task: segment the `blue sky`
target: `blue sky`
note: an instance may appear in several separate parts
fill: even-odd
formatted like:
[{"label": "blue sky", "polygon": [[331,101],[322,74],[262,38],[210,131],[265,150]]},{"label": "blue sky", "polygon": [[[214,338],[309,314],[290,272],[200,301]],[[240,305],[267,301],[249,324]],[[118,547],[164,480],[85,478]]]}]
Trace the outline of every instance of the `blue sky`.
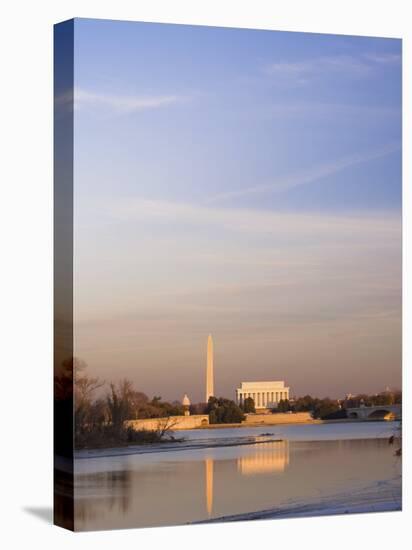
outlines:
[{"label": "blue sky", "polygon": [[[298,392],[339,394],[345,391],[366,391],[400,383],[400,220],[401,198],[401,41],[388,39],[78,19],[75,23],[75,203],[77,230],[78,353],[105,377],[131,376],[149,393],[165,393],[165,397],[178,397],[186,391],[197,399],[203,394],[203,360],[208,332],[214,333],[220,393],[230,395],[240,380],[284,378]],[[169,366],[180,370],[187,381],[185,388],[167,376],[164,389],[155,386]],[[326,376],[334,357],[337,365],[332,380]],[[311,381],[306,389],[302,383],[303,372]],[[292,348],[307,345],[304,356]],[[159,340],[171,353],[159,352]],[[108,347],[98,345],[104,335]]]}]

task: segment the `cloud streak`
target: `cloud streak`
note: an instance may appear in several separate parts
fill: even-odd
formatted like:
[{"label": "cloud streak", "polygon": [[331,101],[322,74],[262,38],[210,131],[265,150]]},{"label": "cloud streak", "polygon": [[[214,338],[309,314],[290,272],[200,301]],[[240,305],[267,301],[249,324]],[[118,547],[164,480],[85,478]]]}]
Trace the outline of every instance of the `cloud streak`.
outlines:
[{"label": "cloud streak", "polygon": [[104,94],[92,92],[82,89],[75,89],[74,96],[74,101],[75,109],[81,109],[87,107],[91,107],[102,108],[118,114],[127,114],[160,108],[182,101],[182,97],[175,95],[141,95],[126,95]]},{"label": "cloud streak", "polygon": [[358,153],[312,167],[306,170],[295,173],[267,184],[259,185],[230,191],[216,195],[207,199],[206,203],[213,203],[242,196],[268,192],[283,192],[296,187],[312,183],[337,173],[347,168],[360,164],[381,158],[401,149],[400,143],[391,143],[381,148],[364,153]]},{"label": "cloud streak", "polygon": [[337,215],[292,213],[248,208],[229,208],[136,198],[130,198],[110,202],[105,208],[107,216],[121,223],[138,222],[140,227],[141,223],[160,225],[169,228],[169,232],[180,226],[185,228],[189,226],[198,227],[203,226],[209,230],[208,237],[212,238],[212,231],[221,236],[223,229],[227,231],[252,235],[274,235],[278,239],[286,239],[289,244],[296,239],[302,239],[306,242],[319,242],[320,238],[324,246],[327,241],[332,242],[334,247],[338,247],[340,242],[344,243],[356,236],[356,242],[359,246],[365,237],[365,243],[369,243],[371,236],[390,242],[399,238],[400,226],[399,216],[381,212],[371,213],[366,212],[355,215]]},{"label": "cloud streak", "polygon": [[401,56],[397,54],[392,54],[384,53],[380,54],[374,53],[364,53],[363,55],[357,56],[346,55],[324,56],[296,61],[285,61],[275,62],[265,66],[263,70],[267,75],[279,77],[294,78],[300,83],[305,83],[309,79],[326,73],[334,75],[337,73],[347,76],[360,77],[365,77],[371,75],[381,66],[398,66],[401,62]]}]

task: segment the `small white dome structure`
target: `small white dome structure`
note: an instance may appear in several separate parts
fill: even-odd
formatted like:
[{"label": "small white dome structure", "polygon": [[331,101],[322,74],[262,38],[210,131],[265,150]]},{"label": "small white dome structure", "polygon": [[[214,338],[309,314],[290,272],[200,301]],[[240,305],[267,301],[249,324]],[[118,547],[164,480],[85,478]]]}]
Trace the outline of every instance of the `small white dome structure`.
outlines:
[{"label": "small white dome structure", "polygon": [[186,406],[190,406],[191,403],[189,398],[188,398],[187,394],[185,394],[182,400],[182,405]]},{"label": "small white dome structure", "polygon": [[184,414],[185,416],[189,416],[190,414],[190,412],[189,408],[191,403],[189,398],[188,398],[187,394],[184,394],[184,396],[182,400],[183,410],[184,408]]}]

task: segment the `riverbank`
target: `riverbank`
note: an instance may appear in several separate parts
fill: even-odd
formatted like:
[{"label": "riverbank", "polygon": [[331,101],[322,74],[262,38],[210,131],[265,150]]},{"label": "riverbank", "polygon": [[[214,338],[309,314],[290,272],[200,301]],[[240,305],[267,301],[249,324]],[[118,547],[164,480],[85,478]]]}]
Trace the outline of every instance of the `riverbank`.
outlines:
[{"label": "riverbank", "polygon": [[198,523],[243,521],[261,519],[280,519],[332,515],[397,511],[402,511],[402,485],[400,475],[394,478],[381,481],[377,481],[370,485],[355,491],[338,493],[327,497],[320,497],[315,500],[304,502],[298,502],[282,507],[228,516],[224,516]]},{"label": "riverbank", "polygon": [[110,448],[80,449],[75,451],[75,459],[98,458],[102,458],[132,455],[143,455],[157,453],[200,450],[204,449],[225,448],[247,446],[280,442],[283,440],[273,437],[275,434],[261,434],[257,436],[235,437],[230,437],[223,439],[208,439],[187,440],[183,439],[166,441],[149,445],[137,445],[121,446]]},{"label": "riverbank", "polygon": [[[75,449],[75,458],[81,458],[103,456],[111,456],[129,454],[140,454],[151,452],[177,450],[183,450],[187,449],[187,442],[184,435],[177,437],[171,435],[161,438],[157,436],[154,429],[150,430],[146,429],[136,433],[144,434],[137,442],[120,441],[100,440],[99,444],[82,446]],[[241,423],[213,424],[203,425],[190,428],[181,428],[177,431],[187,432],[185,433],[207,431],[212,430],[223,431],[229,429],[233,429],[242,428],[242,431],[255,428],[263,431],[253,438],[249,438],[254,440],[244,444],[252,444],[257,437],[272,435],[267,433],[267,430],[271,430],[277,426],[296,425],[315,425],[342,422],[342,420],[338,421],[324,421],[316,419],[304,422],[297,421],[269,423],[245,422]],[[248,439],[247,435],[235,438],[238,441]],[[346,419],[350,423],[359,423],[359,420]],[[230,440],[234,438],[229,438],[228,446],[231,446]],[[173,434],[173,428],[169,431]],[[224,446],[221,442],[218,446]]]},{"label": "riverbank", "polygon": [[341,422],[320,421],[308,424],[293,424],[273,426],[262,426],[220,425],[210,426],[206,429],[195,429],[185,431],[179,439],[166,439],[161,442],[142,445],[133,445],[133,444],[100,448],[76,449],[74,458],[97,458],[107,456],[140,455],[151,453],[158,453],[164,455],[168,453],[175,454],[175,451],[190,451],[194,450],[253,445],[259,443],[282,441],[294,441],[343,440],[368,438],[389,440],[390,437],[395,436],[395,444],[398,445],[399,435],[399,423],[383,421],[379,422],[363,422],[359,421]]},{"label": "riverbank", "polygon": [[[242,428],[259,427],[263,428],[266,426],[281,426],[286,424],[289,425],[306,425],[329,424],[342,424],[349,423],[347,424],[371,423],[382,422],[382,419],[355,419],[349,418],[325,420],[319,419],[312,419],[303,421],[291,418],[289,422],[281,422],[274,419],[272,423],[271,421],[261,423],[257,422],[248,422],[225,424],[210,424],[206,426],[201,426],[195,429],[199,430],[210,429],[237,428]],[[397,422],[397,420],[385,420],[385,422]]]}]

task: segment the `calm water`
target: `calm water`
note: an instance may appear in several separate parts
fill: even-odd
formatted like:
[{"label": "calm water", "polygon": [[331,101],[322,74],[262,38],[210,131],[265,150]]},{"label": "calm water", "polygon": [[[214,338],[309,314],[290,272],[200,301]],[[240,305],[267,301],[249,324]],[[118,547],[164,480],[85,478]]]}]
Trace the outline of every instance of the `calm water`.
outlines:
[{"label": "calm water", "polygon": [[[375,422],[319,425],[273,426],[239,429],[199,430],[184,432],[187,442],[184,449],[150,452],[145,448],[143,454],[124,454],[111,457],[107,451],[99,453],[97,457],[76,460],[75,492],[75,514],[77,530],[124,528],[188,523],[272,509],[285,510],[292,506],[311,503],[330,502],[335,498],[345,498],[347,509],[351,511],[351,495],[382,495],[386,482],[397,480],[390,494],[400,507],[400,459],[394,458],[394,447],[389,445],[387,439],[396,431],[397,423]],[[365,500],[363,511],[377,509]],[[283,441],[266,441],[279,438]]]}]

